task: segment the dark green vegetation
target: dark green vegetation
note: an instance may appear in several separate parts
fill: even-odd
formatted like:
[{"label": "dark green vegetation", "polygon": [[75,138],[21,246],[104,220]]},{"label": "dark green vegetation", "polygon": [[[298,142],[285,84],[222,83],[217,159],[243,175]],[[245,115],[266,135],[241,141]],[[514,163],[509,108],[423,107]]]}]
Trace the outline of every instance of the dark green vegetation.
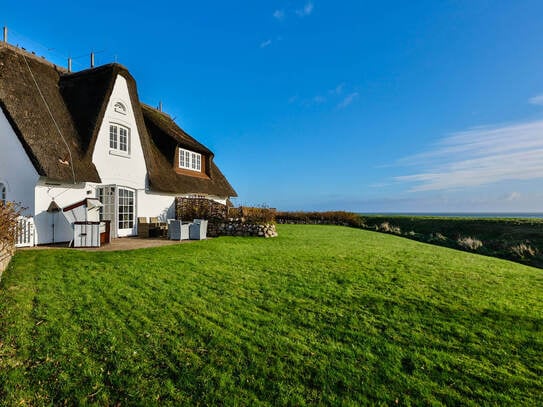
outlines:
[{"label": "dark green vegetation", "polygon": [[399,227],[402,235],[417,240],[448,247],[459,248],[458,239],[462,237],[472,237],[481,241],[482,246],[474,251],[480,254],[508,259],[536,267],[543,268],[543,219],[478,218],[415,216],[363,215],[362,219],[365,228],[374,229],[386,222],[391,226]]},{"label": "dark green vegetation", "polygon": [[188,244],[127,252],[84,252],[72,250],[18,251],[0,284],[0,398],[6,405],[78,404],[82,403],[148,405],[159,404],[320,404],[345,405],[371,404],[396,405],[424,404],[469,405],[543,405],[543,271],[514,263],[429,245],[397,237],[352,228],[329,226],[279,225],[280,238],[266,240],[254,238],[222,238]]}]

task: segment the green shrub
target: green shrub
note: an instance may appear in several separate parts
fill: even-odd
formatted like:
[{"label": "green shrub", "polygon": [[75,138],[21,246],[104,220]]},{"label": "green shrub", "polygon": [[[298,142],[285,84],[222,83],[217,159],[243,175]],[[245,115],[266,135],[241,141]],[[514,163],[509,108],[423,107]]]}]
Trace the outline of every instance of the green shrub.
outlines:
[{"label": "green shrub", "polygon": [[314,224],[330,224],[357,227],[363,227],[364,225],[360,216],[351,212],[341,211],[311,212],[295,211],[293,212],[278,212],[276,215],[276,219],[278,223],[291,223]]},{"label": "green shrub", "polygon": [[17,219],[20,214],[21,209],[19,205],[12,202],[8,202],[4,203],[0,202],[0,251],[14,246],[16,242],[17,230]]}]

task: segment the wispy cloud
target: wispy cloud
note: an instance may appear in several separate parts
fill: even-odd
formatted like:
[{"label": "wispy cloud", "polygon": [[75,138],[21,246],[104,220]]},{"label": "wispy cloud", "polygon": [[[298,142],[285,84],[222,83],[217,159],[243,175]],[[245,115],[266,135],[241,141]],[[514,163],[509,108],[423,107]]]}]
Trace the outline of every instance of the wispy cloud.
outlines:
[{"label": "wispy cloud", "polygon": [[338,95],[342,94],[345,86],[345,83],[339,83],[335,88],[330,90],[329,93],[332,95]]},{"label": "wispy cloud", "polygon": [[265,48],[271,45],[272,44],[272,40],[270,39],[267,40],[260,43],[260,48]]},{"label": "wispy cloud", "polygon": [[529,103],[531,104],[538,105],[543,105],[543,94],[539,94],[541,95],[537,95],[529,99]]},{"label": "wispy cloud", "polygon": [[357,92],[353,92],[346,96],[337,106],[338,109],[342,109],[345,108],[353,103],[355,99],[359,96],[359,93]]},{"label": "wispy cloud", "polygon": [[421,167],[421,171],[414,174],[395,177],[397,181],[413,183],[412,191],[448,190],[485,185],[502,181],[543,179],[543,120],[497,126],[479,127],[462,132],[451,134],[429,151],[399,160],[399,164]]},{"label": "wispy cloud", "polygon": [[279,21],[283,21],[285,18],[285,11],[282,9],[278,9],[274,11],[273,16],[273,17]]},{"label": "wispy cloud", "polygon": [[518,192],[511,192],[511,193],[506,195],[505,198],[505,200],[510,201],[517,201],[521,198],[521,194]]},{"label": "wispy cloud", "polygon": [[[321,95],[316,95],[316,96],[309,98],[300,100],[300,105],[305,107],[309,107],[319,105],[325,104],[327,101],[326,97],[325,97]],[[294,103],[297,99],[298,98],[292,98],[288,101],[290,102],[291,99]]]},{"label": "wispy cloud", "polygon": [[296,14],[301,17],[309,16],[313,12],[314,6],[314,4],[310,1],[308,1],[304,6],[304,7],[295,11]]},{"label": "wispy cloud", "polygon": [[315,104],[319,104],[324,103],[326,102],[326,98],[324,96],[318,95],[314,97],[313,96],[312,100]]}]

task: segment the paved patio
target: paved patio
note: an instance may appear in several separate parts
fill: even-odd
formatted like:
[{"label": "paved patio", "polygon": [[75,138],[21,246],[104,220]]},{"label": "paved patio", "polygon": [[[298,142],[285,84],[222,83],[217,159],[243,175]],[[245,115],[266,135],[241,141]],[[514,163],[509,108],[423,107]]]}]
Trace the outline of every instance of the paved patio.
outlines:
[{"label": "paved patio", "polygon": [[[144,248],[148,248],[165,246],[190,243],[196,241],[186,240],[180,241],[170,240],[163,238],[149,238],[127,237],[122,238],[112,239],[111,243],[102,246],[98,248],[72,248],[72,250],[95,251],[123,251]],[[39,246],[28,248],[20,248],[17,250],[43,250],[63,248],[67,248],[68,243],[62,243],[60,244]]]}]

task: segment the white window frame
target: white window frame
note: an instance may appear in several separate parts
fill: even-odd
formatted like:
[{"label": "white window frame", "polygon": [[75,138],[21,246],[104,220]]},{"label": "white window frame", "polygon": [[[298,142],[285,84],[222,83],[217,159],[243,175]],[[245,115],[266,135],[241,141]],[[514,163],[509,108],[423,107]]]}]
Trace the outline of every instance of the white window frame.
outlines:
[{"label": "white window frame", "polygon": [[197,172],[201,172],[202,164],[202,154],[194,152],[190,150],[179,148],[178,160],[178,164],[179,168]]},{"label": "white window frame", "polygon": [[[130,132],[130,128],[124,125],[118,123],[110,122],[109,125],[109,144],[110,154],[125,156],[130,156],[130,143],[131,137]],[[124,130],[124,136],[122,135]],[[126,139],[123,141],[123,137]]]},{"label": "white window frame", "polygon": [[124,229],[129,230],[133,229],[135,223],[136,211],[136,197],[135,190],[130,188],[122,187],[118,187],[117,190],[118,198],[117,196],[118,226],[118,230],[122,230]]}]

